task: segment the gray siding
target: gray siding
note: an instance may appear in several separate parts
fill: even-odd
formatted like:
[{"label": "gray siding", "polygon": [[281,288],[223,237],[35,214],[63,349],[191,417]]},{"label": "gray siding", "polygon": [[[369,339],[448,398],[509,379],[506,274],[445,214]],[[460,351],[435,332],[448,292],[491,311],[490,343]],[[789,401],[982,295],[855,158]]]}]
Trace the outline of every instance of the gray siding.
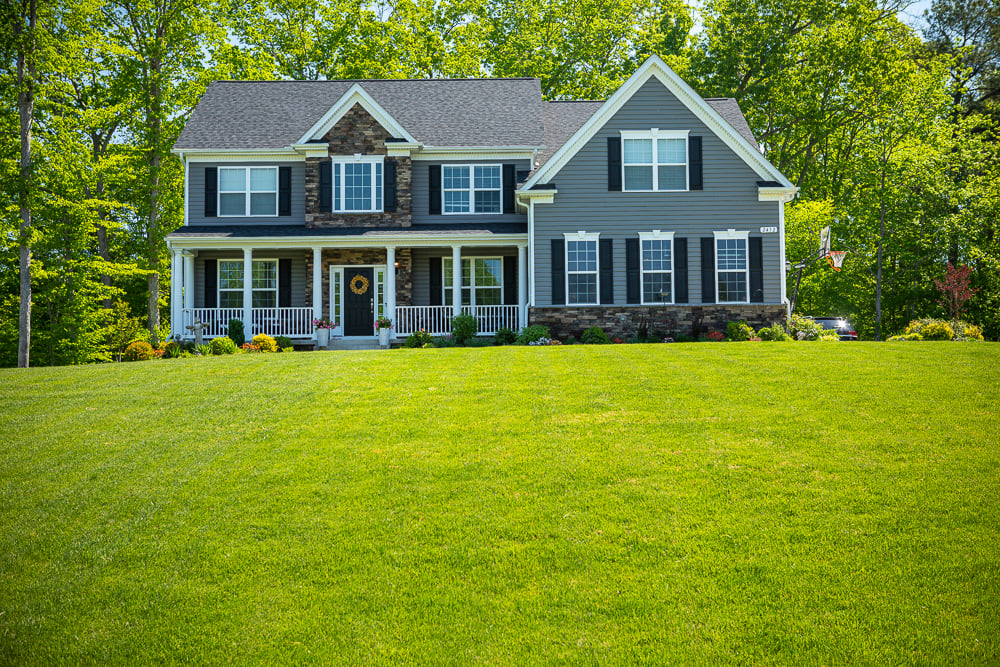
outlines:
[{"label": "gray siding", "polygon": [[[601,237],[614,239],[613,268],[616,279],[614,295],[616,304],[626,303],[625,256],[625,239],[656,229],[675,232],[675,237],[688,237],[689,304],[701,303],[700,238],[725,229],[748,230],[751,237],[763,235],[764,303],[779,303],[784,270],[780,263],[779,234],[760,235],[759,226],[778,226],[780,203],[757,201],[756,181],[763,180],[657,80],[653,79],[645,84],[552,179],[558,190],[554,203],[535,205],[534,256],[537,306],[551,305],[551,239],[562,239],[565,232],[601,232]],[[620,130],[648,130],[654,126],[662,130],[689,130],[693,136],[702,136],[704,191],[647,193],[609,192],[607,188],[607,137],[619,135]]]},{"label": "gray siding", "polygon": [[472,160],[426,161],[417,160],[413,162],[412,183],[412,224],[433,224],[437,223],[452,224],[485,223],[525,223],[527,219],[526,214],[517,213],[513,214],[467,215],[429,215],[429,169],[432,164],[452,165],[463,164],[514,164],[517,171],[530,170],[530,160]]},{"label": "gray siding", "polygon": [[[305,290],[306,282],[306,254],[300,250],[293,250],[271,251],[264,249],[254,251],[254,259],[292,259],[291,307],[303,307],[312,306],[306,300]],[[194,271],[195,299],[195,307],[204,307],[205,299],[205,274],[204,265],[206,259],[243,259],[243,251],[200,251],[195,259]]]},{"label": "gray siding", "polygon": [[[305,162],[237,162],[231,163],[197,162],[191,161],[188,166],[188,224],[195,225],[211,224],[228,225],[305,225]],[[255,166],[291,166],[291,216],[263,217],[204,217],[205,181],[205,167],[222,167]]]},{"label": "gray siding", "polygon": [[[413,305],[430,305],[430,257],[452,257],[450,248],[445,249],[429,248],[414,248],[412,252],[413,262],[412,280],[413,284]],[[463,257],[482,256],[494,257],[499,256],[508,257],[512,257],[516,263],[517,249],[510,247],[500,247],[498,248],[462,248]]]}]

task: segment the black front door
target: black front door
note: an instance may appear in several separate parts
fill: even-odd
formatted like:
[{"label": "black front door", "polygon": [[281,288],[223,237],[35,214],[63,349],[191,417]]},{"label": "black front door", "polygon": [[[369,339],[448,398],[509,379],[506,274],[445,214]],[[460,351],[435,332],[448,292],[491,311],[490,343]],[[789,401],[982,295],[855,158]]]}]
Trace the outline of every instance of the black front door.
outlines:
[{"label": "black front door", "polygon": [[347,287],[345,291],[345,299],[344,336],[358,336],[373,335],[374,313],[374,304],[373,297],[376,290],[373,279],[373,268],[356,268],[346,267],[344,271]]}]

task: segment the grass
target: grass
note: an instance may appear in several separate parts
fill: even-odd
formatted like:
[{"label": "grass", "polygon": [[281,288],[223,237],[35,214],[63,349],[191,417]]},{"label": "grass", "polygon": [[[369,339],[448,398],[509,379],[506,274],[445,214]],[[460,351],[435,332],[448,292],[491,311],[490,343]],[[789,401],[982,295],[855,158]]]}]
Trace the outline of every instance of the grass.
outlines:
[{"label": "grass", "polygon": [[773,344],[745,343],[252,355],[0,373],[0,663],[116,662],[525,663],[545,662],[986,663],[1000,661],[1000,441],[998,346],[994,344]]}]

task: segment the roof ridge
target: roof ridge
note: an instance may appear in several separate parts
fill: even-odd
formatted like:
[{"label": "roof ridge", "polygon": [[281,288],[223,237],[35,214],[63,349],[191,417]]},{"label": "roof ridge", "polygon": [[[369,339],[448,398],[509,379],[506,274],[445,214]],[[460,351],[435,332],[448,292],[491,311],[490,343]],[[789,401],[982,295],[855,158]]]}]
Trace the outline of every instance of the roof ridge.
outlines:
[{"label": "roof ridge", "polygon": [[540,81],[539,77],[470,77],[468,78],[392,78],[336,79],[309,80],[293,79],[214,79],[214,83],[351,83],[374,82],[457,82],[480,81]]},{"label": "roof ridge", "polygon": [[545,100],[546,102],[551,103],[599,103],[603,104],[606,100],[584,100]]}]

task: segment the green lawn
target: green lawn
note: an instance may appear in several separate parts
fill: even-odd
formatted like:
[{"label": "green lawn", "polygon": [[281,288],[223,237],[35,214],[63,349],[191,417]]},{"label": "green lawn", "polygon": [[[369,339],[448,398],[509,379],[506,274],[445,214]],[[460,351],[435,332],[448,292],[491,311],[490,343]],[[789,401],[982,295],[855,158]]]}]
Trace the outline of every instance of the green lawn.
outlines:
[{"label": "green lawn", "polygon": [[0,663],[114,662],[527,663],[556,662],[996,663],[1000,657],[1000,345],[948,343],[730,343],[581,347],[412,350],[221,357],[0,373]]}]

